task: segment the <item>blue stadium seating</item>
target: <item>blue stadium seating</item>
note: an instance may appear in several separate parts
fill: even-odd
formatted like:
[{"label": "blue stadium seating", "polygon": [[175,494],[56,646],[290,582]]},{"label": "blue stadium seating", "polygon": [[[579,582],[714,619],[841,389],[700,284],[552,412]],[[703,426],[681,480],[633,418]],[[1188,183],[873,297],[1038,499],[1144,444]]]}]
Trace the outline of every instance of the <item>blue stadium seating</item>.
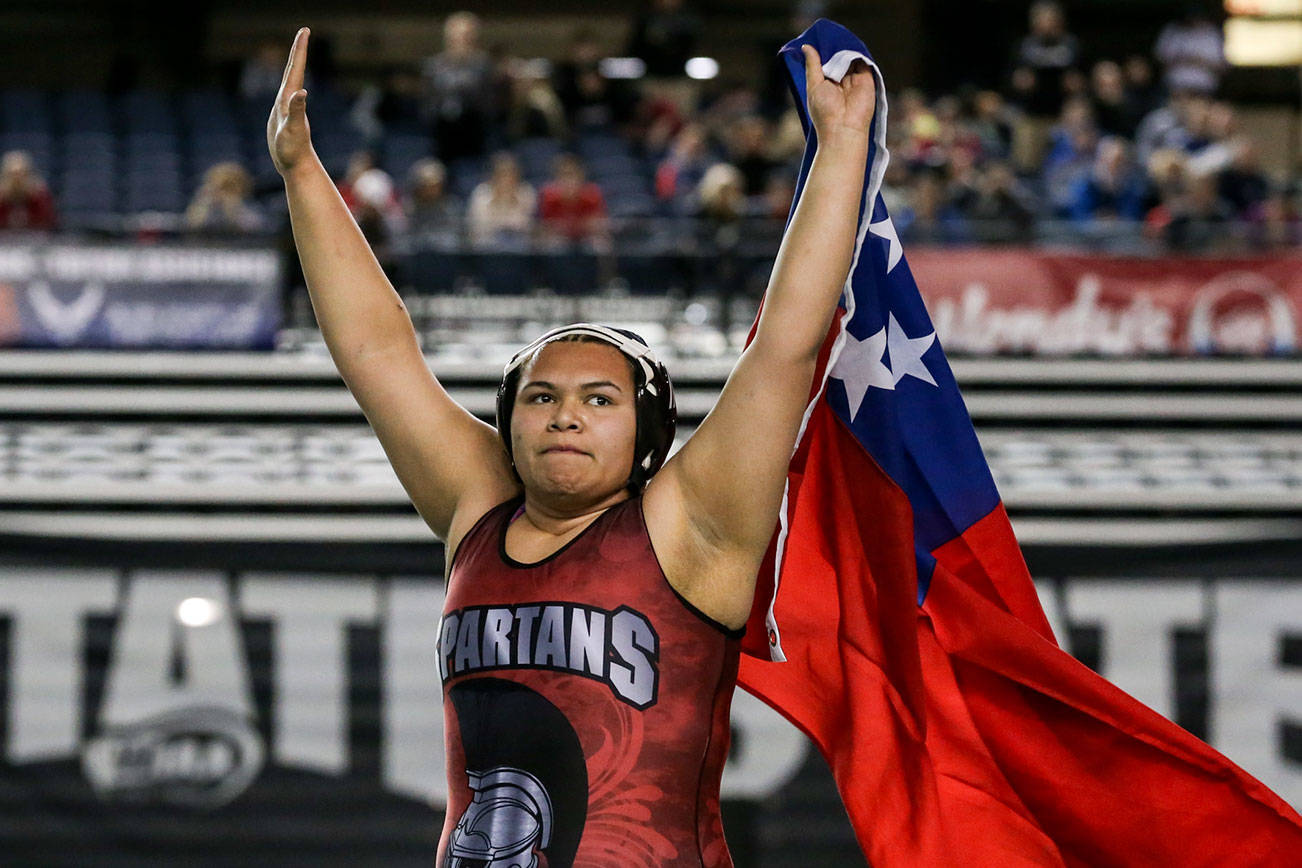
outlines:
[{"label": "blue stadium seating", "polygon": [[71,90],[59,94],[54,97],[55,116],[65,135],[86,134],[112,135],[111,109],[108,98],[103,93],[87,90]]},{"label": "blue stadium seating", "polygon": [[397,183],[405,184],[410,167],[419,160],[430,156],[432,152],[430,138],[422,133],[392,133],[384,138],[380,166],[394,178]]},{"label": "blue stadium seating", "polygon": [[9,132],[26,133],[50,133],[53,127],[52,116],[46,95],[42,91],[26,89],[13,89],[0,92],[0,127]]},{"label": "blue stadium seating", "polygon": [[147,90],[136,90],[122,95],[118,101],[118,110],[123,129],[129,133],[169,135],[175,136],[177,128],[175,112],[167,95],[157,91]]},{"label": "blue stadium seating", "polygon": [[[256,196],[279,191],[280,180],[266,151],[265,126],[270,107],[266,100],[244,100],[211,88],[172,94],[146,88],[111,97],[93,90],[77,89],[51,93],[29,89],[0,89],[0,150],[26,150],[57,196],[61,212],[79,215],[183,210],[211,166],[224,161],[239,162],[252,172]],[[429,132],[412,123],[392,130],[372,144],[350,124],[350,100],[340,92],[322,86],[309,96],[316,148],[331,175],[341,177],[352,154],[370,145],[381,167],[405,187],[412,164],[435,153]],[[656,205],[651,189],[651,168],[610,128],[583,128],[574,144],[591,178],[601,186],[613,217],[631,217],[650,213]],[[512,144],[525,179],[538,189],[552,177],[555,159],[565,146],[552,138],[530,138]],[[450,192],[465,199],[488,174],[488,156],[458,159],[448,166]],[[443,265],[423,267],[431,284],[446,285],[476,269],[461,264],[451,274]],[[519,263],[509,262],[488,281],[500,287],[520,285]],[[583,267],[561,265],[552,283],[584,283]]]}]

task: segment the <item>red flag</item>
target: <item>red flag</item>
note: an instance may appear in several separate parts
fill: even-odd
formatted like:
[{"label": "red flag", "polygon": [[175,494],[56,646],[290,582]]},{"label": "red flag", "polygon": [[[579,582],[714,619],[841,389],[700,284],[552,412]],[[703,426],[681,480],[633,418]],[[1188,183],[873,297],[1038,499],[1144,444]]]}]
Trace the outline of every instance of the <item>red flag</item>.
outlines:
[{"label": "red flag", "polygon": [[[885,164],[885,91],[875,67],[879,91],[855,253],[843,302],[821,351],[804,425],[791,463],[778,532],[765,559],[738,680],[741,685],[777,709],[809,735],[829,762],[860,845],[875,868],[918,866],[1302,865],[1302,818],[1280,798],[1206,744],[1119,690],[1056,646],[970,422],[877,190]],[[837,25],[822,20],[782,50],[809,138],[798,191],[818,147],[805,111],[800,44],[815,44],[830,78],[855,55],[872,63],[861,41]]]}]

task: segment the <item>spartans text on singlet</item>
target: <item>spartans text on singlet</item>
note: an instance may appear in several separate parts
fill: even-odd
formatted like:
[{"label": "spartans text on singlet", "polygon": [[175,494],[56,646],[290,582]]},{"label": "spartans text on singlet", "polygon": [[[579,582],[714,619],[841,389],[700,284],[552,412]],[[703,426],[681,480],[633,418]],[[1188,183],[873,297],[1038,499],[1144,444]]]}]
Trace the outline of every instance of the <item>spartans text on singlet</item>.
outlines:
[{"label": "spartans text on singlet", "polygon": [[448,612],[442,620],[439,639],[439,667],[443,681],[466,673],[507,669],[543,669],[577,674],[605,683],[619,699],[641,710],[655,704],[658,688],[659,638],[647,617],[626,605],[611,610],[571,603],[547,602],[514,606],[469,607]]}]

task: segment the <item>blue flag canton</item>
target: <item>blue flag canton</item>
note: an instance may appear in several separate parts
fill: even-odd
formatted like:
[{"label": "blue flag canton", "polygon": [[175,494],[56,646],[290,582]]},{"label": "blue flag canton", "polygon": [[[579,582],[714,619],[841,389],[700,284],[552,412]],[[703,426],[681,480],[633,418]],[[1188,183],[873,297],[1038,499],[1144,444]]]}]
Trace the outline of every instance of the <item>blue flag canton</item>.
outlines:
[{"label": "blue flag canton", "polygon": [[903,489],[912,506],[921,595],[932,570],[931,551],[958,536],[996,507],[1000,499],[957,386],[883,203],[878,197],[852,277],[847,309],[852,311],[840,353],[828,371],[827,401],[883,470]]},{"label": "blue flag canton", "polygon": [[[829,371],[826,400],[882,468],[908,496],[913,512],[921,603],[934,568],[931,551],[958,536],[997,506],[1000,499],[964,404],[906,260],[895,227],[877,191],[889,154],[884,150],[886,110],[883,100],[872,123],[861,210],[862,243],[851,276],[849,295],[842,298],[844,309],[852,312],[839,355]],[[862,42],[842,26],[821,19],[781,50],[808,140],[797,185],[797,202],[817,150],[817,139],[808,115],[802,44],[814,44],[825,63],[838,51],[850,51],[871,58]],[[871,195],[872,208],[862,207]]]}]

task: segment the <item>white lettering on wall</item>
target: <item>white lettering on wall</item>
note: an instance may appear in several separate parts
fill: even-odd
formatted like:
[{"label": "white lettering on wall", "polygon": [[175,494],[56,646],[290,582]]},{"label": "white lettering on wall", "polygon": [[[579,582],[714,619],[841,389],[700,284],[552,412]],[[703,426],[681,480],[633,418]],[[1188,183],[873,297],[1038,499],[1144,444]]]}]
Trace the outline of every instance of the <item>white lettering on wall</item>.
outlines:
[{"label": "white lettering on wall", "polygon": [[272,755],[278,763],[337,774],[348,768],[347,648],[346,631],[347,624],[373,624],[379,611],[374,578],[250,573],[245,575],[240,594],[241,607],[247,616],[272,618],[274,657],[274,702]]},{"label": "white lettering on wall", "polygon": [[1211,631],[1211,737],[1214,745],[1294,806],[1302,805],[1302,767],[1284,757],[1279,732],[1282,721],[1302,726],[1302,669],[1286,669],[1281,665],[1279,649],[1285,635],[1302,633],[1302,585],[1295,582],[1239,581],[1219,583],[1215,593],[1215,615]]},{"label": "white lettering on wall", "polygon": [[15,763],[65,757],[77,751],[83,717],[80,691],[83,680],[81,653],[85,635],[84,618],[89,614],[110,614],[117,594],[116,570],[102,569],[15,567],[6,569],[0,582],[0,615],[10,618],[10,653],[7,761]]},{"label": "white lettering on wall", "polygon": [[1067,583],[1067,608],[1072,623],[1101,627],[1102,636],[1100,668],[1115,685],[1169,719],[1175,716],[1175,689],[1174,630],[1178,628],[1198,628],[1204,620],[1203,591],[1198,582],[1144,582],[1108,579],[1104,580],[1075,580]]},{"label": "white lettering on wall", "polygon": [[[255,715],[245,657],[223,575],[215,572],[142,570],[133,574],[126,589],[110,658],[104,702],[99,719],[100,725],[128,725],[172,710],[208,706],[226,709],[253,721]],[[189,626],[176,619],[179,603],[193,596],[213,601],[221,615],[206,626]],[[178,680],[172,677],[177,662],[182,675]]]},{"label": "white lettering on wall", "polygon": [[383,734],[382,775],[387,789],[442,805],[447,797],[441,683],[438,666],[438,632],[445,594],[441,582],[412,578],[394,578],[388,585],[384,608],[384,628],[381,635],[384,685],[382,716]]}]

